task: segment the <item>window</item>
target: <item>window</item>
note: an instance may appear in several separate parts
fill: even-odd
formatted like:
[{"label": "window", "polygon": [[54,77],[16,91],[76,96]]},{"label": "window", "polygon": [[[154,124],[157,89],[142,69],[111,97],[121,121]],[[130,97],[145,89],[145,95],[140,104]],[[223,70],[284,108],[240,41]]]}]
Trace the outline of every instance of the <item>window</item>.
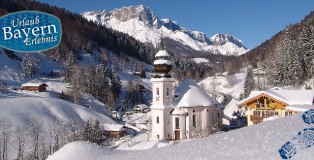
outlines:
[{"label": "window", "polygon": [[290,111],[286,111],[285,114],[285,116],[290,115],[292,115],[292,112]]},{"label": "window", "polygon": [[196,128],[196,115],[193,115],[193,121],[192,119],[193,125],[193,127]]},{"label": "window", "polygon": [[269,116],[273,116],[274,115],[274,111],[269,111]]},{"label": "window", "polygon": [[169,88],[167,88],[166,91],[166,96],[169,96]]},{"label": "window", "polygon": [[219,111],[218,113],[218,117],[220,117]]},{"label": "window", "polygon": [[177,116],[175,119],[175,129],[179,129],[179,118]]},{"label": "window", "polygon": [[275,111],[275,115],[278,115],[278,111]]},{"label": "window", "polygon": [[268,117],[269,115],[268,111],[266,110],[267,111],[263,111],[264,116],[262,117]]},{"label": "window", "polygon": [[257,110],[253,112],[254,116],[260,116],[260,111]]},{"label": "window", "polygon": [[157,88],[156,91],[156,95],[159,95],[159,88]]},{"label": "window", "polygon": [[260,105],[258,99],[256,102],[256,108],[260,108]]},{"label": "window", "polygon": [[156,122],[158,125],[159,123],[159,117],[157,115]]}]

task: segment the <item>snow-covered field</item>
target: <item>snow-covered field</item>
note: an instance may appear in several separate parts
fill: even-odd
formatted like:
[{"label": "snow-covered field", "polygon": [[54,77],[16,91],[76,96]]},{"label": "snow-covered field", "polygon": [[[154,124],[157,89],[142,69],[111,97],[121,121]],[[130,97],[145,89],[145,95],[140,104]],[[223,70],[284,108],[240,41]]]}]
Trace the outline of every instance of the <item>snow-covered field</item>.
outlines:
[{"label": "snow-covered field", "polygon": [[205,90],[212,91],[214,87],[217,93],[218,92],[230,95],[232,98],[232,100],[225,106],[224,113],[226,115],[229,117],[233,117],[232,114],[232,113],[238,109],[238,105],[237,103],[240,95],[243,91],[244,84],[246,75],[243,73],[237,73],[239,74],[231,75],[233,79],[234,80],[232,80],[234,84],[232,85],[226,80],[231,77],[223,76],[219,76],[209,77],[205,79],[198,83],[200,86],[204,86]]},{"label": "snow-covered field", "polygon": [[17,91],[15,92],[11,92],[7,94],[0,96],[1,109],[0,116],[2,118],[6,118],[13,122],[13,126],[25,126],[31,120],[35,120],[42,123],[43,127],[48,127],[50,123],[56,120],[60,122],[65,124],[70,123],[73,119],[79,123],[84,123],[90,119],[98,119],[102,123],[117,123],[110,118],[104,115],[82,106],[74,104],[70,102],[57,98],[56,97],[53,92],[36,93],[29,91],[23,91],[21,92]]},{"label": "snow-covered field", "polygon": [[[66,145],[47,159],[50,160],[70,160],[74,159],[78,160],[95,159],[164,159],[215,159],[220,160],[224,159],[243,160],[243,159],[250,160],[281,159],[279,154],[279,150],[287,141],[291,141],[294,136],[305,128],[311,127],[309,125],[304,123],[301,117],[301,114],[298,114],[270,121],[264,122],[260,124],[231,131],[203,138],[193,140],[161,148],[154,148],[149,150],[137,151],[120,151],[111,149],[107,149],[87,142],[74,142]],[[297,148],[293,159],[311,160],[314,156],[314,147],[312,147],[303,149]]]}]

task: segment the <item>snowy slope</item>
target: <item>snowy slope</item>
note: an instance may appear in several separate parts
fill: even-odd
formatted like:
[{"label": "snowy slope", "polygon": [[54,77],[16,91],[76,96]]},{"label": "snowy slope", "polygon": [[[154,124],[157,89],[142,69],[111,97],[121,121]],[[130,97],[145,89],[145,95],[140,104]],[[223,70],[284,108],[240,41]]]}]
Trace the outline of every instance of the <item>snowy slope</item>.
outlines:
[{"label": "snowy slope", "polygon": [[34,119],[42,124],[44,127],[49,125],[49,121],[50,122],[57,120],[63,123],[69,123],[73,119],[78,122],[83,123],[90,119],[98,119],[102,123],[116,123],[110,118],[102,114],[93,111],[89,109],[79,105],[74,104],[64,100],[57,98],[52,98],[57,96],[50,92],[37,93],[26,91],[22,92],[11,92],[8,94],[0,95],[0,109],[1,107],[0,117],[5,117],[9,119],[13,122],[13,125],[18,125],[22,126],[28,123],[32,119]]},{"label": "snowy slope", "polygon": [[125,7],[111,11],[93,11],[82,13],[82,16],[89,20],[94,21],[107,27],[128,34],[133,37],[143,42],[147,42],[152,44],[157,47],[160,43],[161,36],[167,37],[188,46],[197,51],[204,51],[213,53],[217,54],[232,55],[240,55],[247,52],[249,50],[243,45],[242,41],[235,38],[231,36],[224,34],[217,34],[210,38],[207,38],[203,32],[196,31],[192,31],[180,26],[177,22],[166,19],[160,19],[147,7],[145,7],[142,5],[137,6]]},{"label": "snowy slope", "polygon": [[245,74],[243,73],[239,73],[231,76],[234,76],[235,84],[232,86],[228,83],[227,78],[226,76],[219,76],[209,77],[205,79],[198,83],[201,87],[203,85],[205,89],[206,90],[210,91],[213,90],[213,83],[217,84],[216,85],[216,91],[219,92],[230,95],[232,99],[225,107],[224,112],[224,114],[228,116],[229,117],[233,117],[232,114],[234,111],[238,110],[238,100],[240,95],[243,91],[245,79]]},{"label": "snowy slope", "polygon": [[[99,146],[85,142],[76,142],[68,144],[49,157],[48,160],[67,160],[74,159],[78,160],[93,159],[125,159],[126,156],[129,159],[214,159],[220,160],[224,159],[241,160],[245,159],[250,160],[259,160],[272,159],[277,160],[281,159],[278,151],[287,141],[291,141],[294,135],[305,128],[311,127],[309,125],[304,123],[301,117],[301,113],[296,115],[290,116],[266,122],[260,124],[231,131],[224,133],[214,135],[204,138],[192,140],[174,145],[169,146],[162,148],[154,148],[149,150],[137,151],[121,151],[103,148]],[[314,147],[303,149],[297,148],[297,153],[292,157],[295,159],[309,160],[313,158],[314,154]]]},{"label": "snowy slope", "polygon": [[[29,81],[29,79],[23,77],[22,72],[21,61],[9,58],[2,48],[0,46],[0,81],[4,82],[9,86],[19,86],[26,81]],[[51,70],[61,70],[61,65],[53,61],[47,57],[43,54],[39,53],[30,53],[33,55],[38,59],[40,63],[40,67],[39,74],[46,73],[50,73]],[[14,52],[15,55],[21,58],[27,54],[24,53]]]}]

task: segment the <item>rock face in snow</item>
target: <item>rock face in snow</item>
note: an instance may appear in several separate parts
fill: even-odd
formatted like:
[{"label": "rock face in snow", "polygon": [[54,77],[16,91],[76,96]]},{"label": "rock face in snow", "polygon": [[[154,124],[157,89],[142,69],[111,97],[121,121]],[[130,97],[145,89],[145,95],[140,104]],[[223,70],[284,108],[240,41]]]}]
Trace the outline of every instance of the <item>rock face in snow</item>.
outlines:
[{"label": "rock face in snow", "polygon": [[189,54],[192,50],[204,53],[209,53],[229,55],[239,55],[247,52],[248,50],[243,44],[241,40],[239,40],[234,37],[224,34],[216,34],[211,38],[207,38],[203,32],[196,31],[192,31],[180,26],[178,22],[172,21],[169,19],[159,19],[149,8],[142,5],[138,5],[140,6],[125,7],[111,11],[94,11],[82,13],[82,14],[86,19],[94,21],[105,26],[121,32],[126,33],[142,42],[147,43],[152,43],[155,47],[160,45],[160,40],[163,35],[165,39],[169,39],[164,41],[166,47],[171,48],[180,47],[185,48],[182,54]]}]

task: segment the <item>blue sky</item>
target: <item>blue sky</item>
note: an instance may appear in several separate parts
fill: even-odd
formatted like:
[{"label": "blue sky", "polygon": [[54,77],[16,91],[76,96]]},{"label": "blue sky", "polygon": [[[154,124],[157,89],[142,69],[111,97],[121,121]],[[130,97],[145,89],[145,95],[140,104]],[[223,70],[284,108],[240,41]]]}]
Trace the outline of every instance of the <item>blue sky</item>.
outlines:
[{"label": "blue sky", "polygon": [[159,18],[169,18],[178,22],[183,27],[193,30],[202,31],[209,37],[217,33],[225,33],[236,37],[242,40],[247,47],[252,49],[273,36],[275,34],[286,27],[287,25],[297,23],[313,10],[314,10],[314,0],[39,0],[39,1],[62,7],[74,12],[80,13],[85,11],[100,10],[111,10],[125,6],[130,6],[142,4],[149,7]]}]

